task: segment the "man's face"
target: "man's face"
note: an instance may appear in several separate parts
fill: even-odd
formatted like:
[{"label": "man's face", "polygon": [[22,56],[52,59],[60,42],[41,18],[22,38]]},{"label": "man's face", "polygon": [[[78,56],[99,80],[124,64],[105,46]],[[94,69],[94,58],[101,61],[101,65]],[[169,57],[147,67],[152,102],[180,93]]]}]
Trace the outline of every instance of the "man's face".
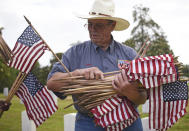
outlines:
[{"label": "man's face", "polygon": [[113,30],[115,26],[115,22],[107,20],[99,19],[89,19],[88,22],[88,28],[91,41],[101,47],[106,46],[107,42],[109,42],[111,38],[111,33]]}]

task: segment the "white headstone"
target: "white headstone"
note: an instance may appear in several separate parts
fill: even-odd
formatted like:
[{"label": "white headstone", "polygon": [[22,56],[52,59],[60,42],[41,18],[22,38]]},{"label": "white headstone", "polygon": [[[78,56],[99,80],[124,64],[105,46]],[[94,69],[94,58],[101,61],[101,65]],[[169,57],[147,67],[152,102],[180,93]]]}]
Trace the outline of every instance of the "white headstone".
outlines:
[{"label": "white headstone", "polygon": [[3,89],[3,92],[4,96],[8,96],[8,88],[7,87]]},{"label": "white headstone", "polygon": [[64,131],[74,131],[75,129],[75,121],[76,113],[70,113],[65,115],[64,116]]},{"label": "white headstone", "polygon": [[20,98],[20,103],[23,104],[24,104],[21,99]]},{"label": "white headstone", "polygon": [[145,103],[145,104],[142,105],[142,112],[145,113],[149,113],[149,101],[148,99]]},{"label": "white headstone", "polygon": [[149,117],[146,117],[141,119],[142,121],[143,131],[157,131],[154,129],[149,129]]},{"label": "white headstone", "polygon": [[22,111],[21,115],[22,121],[21,119],[22,123],[22,131],[36,131],[36,127],[34,122],[32,121],[34,120],[29,120],[27,115],[26,111]]}]

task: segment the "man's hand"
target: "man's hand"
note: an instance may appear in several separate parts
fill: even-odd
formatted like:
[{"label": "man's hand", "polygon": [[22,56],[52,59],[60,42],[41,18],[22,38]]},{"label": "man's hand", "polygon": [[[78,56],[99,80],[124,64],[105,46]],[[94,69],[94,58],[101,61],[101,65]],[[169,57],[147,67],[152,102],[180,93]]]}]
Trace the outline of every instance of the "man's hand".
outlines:
[{"label": "man's hand", "polygon": [[4,112],[5,111],[9,110],[9,108],[11,104],[12,103],[8,103],[3,100],[0,100],[0,110],[1,108]]},{"label": "man's hand", "polygon": [[104,77],[103,72],[96,67],[92,67],[90,68],[78,69],[72,72],[72,75],[75,76],[84,76],[86,80],[87,79],[104,79]]},{"label": "man's hand", "polygon": [[141,104],[145,103],[147,96],[146,90],[144,89],[139,89],[138,86],[139,88],[139,83],[137,81],[133,82],[129,82],[126,75],[124,68],[121,73],[115,76],[114,80],[112,81],[112,85],[114,89],[115,89],[117,93],[123,96],[125,96],[134,103],[138,105]]}]

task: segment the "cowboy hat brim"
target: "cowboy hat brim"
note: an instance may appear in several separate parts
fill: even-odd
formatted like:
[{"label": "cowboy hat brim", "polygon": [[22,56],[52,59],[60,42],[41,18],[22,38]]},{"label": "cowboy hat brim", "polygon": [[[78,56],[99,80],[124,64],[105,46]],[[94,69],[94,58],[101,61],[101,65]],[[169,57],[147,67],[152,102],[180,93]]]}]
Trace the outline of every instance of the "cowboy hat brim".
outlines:
[{"label": "cowboy hat brim", "polygon": [[94,15],[89,15],[81,16],[83,15],[74,14],[78,17],[84,19],[104,19],[116,21],[116,25],[114,29],[116,31],[121,31],[127,29],[129,26],[130,25],[128,21],[124,19],[117,17],[106,16]]}]

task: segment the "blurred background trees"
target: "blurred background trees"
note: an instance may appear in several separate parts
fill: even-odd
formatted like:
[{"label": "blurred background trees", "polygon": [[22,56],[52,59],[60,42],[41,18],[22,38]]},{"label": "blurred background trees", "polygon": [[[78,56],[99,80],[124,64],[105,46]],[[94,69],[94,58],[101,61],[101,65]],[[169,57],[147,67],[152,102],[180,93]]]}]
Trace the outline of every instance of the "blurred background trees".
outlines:
[{"label": "blurred background trees", "polygon": [[152,56],[157,55],[171,53],[173,54],[173,51],[171,50],[167,40],[165,34],[160,26],[150,17],[149,13],[150,9],[141,5],[136,5],[134,8],[133,14],[133,18],[134,26],[131,32],[131,37],[122,44],[124,44],[133,47],[137,52],[146,41],[149,41],[151,45],[150,46],[148,50],[146,55],[148,56]]}]

